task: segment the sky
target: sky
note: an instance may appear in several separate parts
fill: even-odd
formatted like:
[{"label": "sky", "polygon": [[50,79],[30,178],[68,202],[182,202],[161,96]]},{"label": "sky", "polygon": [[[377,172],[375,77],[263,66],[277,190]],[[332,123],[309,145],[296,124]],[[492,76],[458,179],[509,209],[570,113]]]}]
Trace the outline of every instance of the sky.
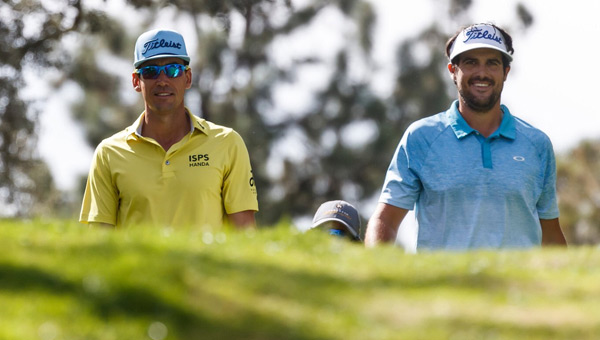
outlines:
[{"label": "sky", "polygon": [[[502,100],[512,113],[544,131],[550,137],[557,153],[565,153],[586,138],[598,138],[600,134],[600,113],[594,100],[598,86],[595,81],[600,78],[600,71],[595,60],[600,54],[600,45],[596,42],[600,34],[600,22],[596,17],[600,10],[600,2],[585,0],[558,1],[530,0],[521,1],[534,15],[534,25],[525,31],[520,30],[515,12],[516,0],[495,1],[475,0],[465,23],[492,22],[504,27],[511,26],[515,51],[512,67],[502,95]],[[85,141],[82,132],[70,117],[68,105],[83,94],[72,84],[68,84],[54,93],[49,88],[29,90],[29,95],[47,96],[41,117],[40,155],[48,162],[58,187],[65,190],[74,189],[80,175],[87,173],[93,150]],[[374,91],[384,97],[391,93],[395,50],[402,39],[418,32],[423,25],[439,19],[442,6],[447,0],[394,1],[389,0],[371,0],[379,17],[374,36],[374,57],[380,69],[372,74],[360,74],[359,67],[357,77],[369,76]],[[344,18],[334,11],[326,11],[308,28],[296,34],[273,48],[279,63],[309,52],[333,55],[334,48],[343,43],[344,31],[339,28],[345,25]],[[285,109],[291,112],[310,100],[312,90],[322,82],[318,75],[324,70],[317,68],[308,68],[300,75],[298,84],[275,93],[281,103],[290,102],[290,97],[298,98],[298,103],[293,103]],[[85,3],[129,16],[126,22],[136,22],[130,18],[132,14],[119,0],[89,0]],[[457,22],[438,22],[451,33],[459,28]],[[165,12],[165,18],[157,24],[168,26],[173,22]],[[295,0],[300,6],[310,0]],[[374,207],[363,207],[362,212],[373,210]],[[189,43],[188,50],[194,50],[194,46]]]},{"label": "sky", "polygon": [[[525,32],[512,32],[515,51],[511,70],[502,95],[502,102],[508,106],[512,113],[544,131],[548,134],[557,152],[565,152],[576,145],[584,138],[600,138],[600,112],[594,100],[599,85],[594,85],[600,77],[600,69],[596,65],[600,50],[597,40],[600,35],[600,21],[596,19],[600,10],[600,2],[583,0],[559,1],[527,0],[521,2],[534,14],[534,24]],[[470,16],[473,22],[493,22],[503,27],[514,26],[517,20],[513,10],[517,1],[512,0],[498,1],[475,0]],[[379,28],[384,35],[379,45],[385,58],[387,47],[401,36],[400,31],[407,29],[406,24],[402,27],[403,18],[397,17],[401,10],[401,1],[377,1],[383,26],[390,30]],[[431,7],[419,14],[410,15],[416,22],[430,19],[435,10]],[[396,9],[382,10],[394,5]],[[393,57],[387,52],[388,58]]]}]

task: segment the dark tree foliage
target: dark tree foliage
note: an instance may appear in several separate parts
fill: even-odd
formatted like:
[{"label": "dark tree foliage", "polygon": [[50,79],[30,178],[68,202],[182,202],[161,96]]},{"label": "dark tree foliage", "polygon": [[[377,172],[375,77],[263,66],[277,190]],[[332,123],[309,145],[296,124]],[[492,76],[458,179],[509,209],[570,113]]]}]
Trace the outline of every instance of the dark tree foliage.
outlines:
[{"label": "dark tree foliage", "polygon": [[559,196],[559,209],[561,213],[560,220],[565,236],[570,244],[599,244],[600,238],[600,140],[586,140],[569,153],[569,154],[557,159],[557,188]]},{"label": "dark tree foliage", "polygon": [[66,34],[79,28],[81,20],[81,4],[77,0],[63,3],[63,9],[69,7],[68,11],[57,11],[47,8],[39,1],[19,1],[5,0],[0,6],[0,81],[0,216],[28,216],[36,212],[41,212],[41,205],[51,205],[56,200],[56,194],[48,168],[39,157],[37,153],[37,124],[38,113],[31,103],[22,99],[21,92],[25,85],[23,73],[26,68],[34,69],[41,73],[44,68],[61,67],[61,61],[52,53],[60,39]]}]

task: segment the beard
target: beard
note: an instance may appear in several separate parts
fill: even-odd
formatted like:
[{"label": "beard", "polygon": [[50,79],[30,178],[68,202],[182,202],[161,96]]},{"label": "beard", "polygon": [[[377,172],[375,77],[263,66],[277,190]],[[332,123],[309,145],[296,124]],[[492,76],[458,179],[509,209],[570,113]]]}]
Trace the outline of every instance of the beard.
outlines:
[{"label": "beard", "polygon": [[476,112],[484,113],[489,111],[495,107],[500,99],[500,97],[502,90],[502,85],[499,89],[495,89],[495,83],[493,80],[487,79],[491,84],[494,89],[490,95],[485,98],[481,98],[477,97],[472,93],[467,90],[463,87],[459,88],[459,94],[463,99],[466,105],[471,109]]}]

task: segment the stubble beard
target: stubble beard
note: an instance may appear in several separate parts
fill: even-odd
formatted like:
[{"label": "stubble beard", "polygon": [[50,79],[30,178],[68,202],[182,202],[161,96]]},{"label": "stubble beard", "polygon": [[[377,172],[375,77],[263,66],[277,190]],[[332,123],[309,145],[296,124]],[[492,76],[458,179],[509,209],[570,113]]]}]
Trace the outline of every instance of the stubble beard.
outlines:
[{"label": "stubble beard", "polygon": [[[478,98],[470,92],[463,89],[459,89],[459,94],[460,96],[468,107],[475,112],[483,113],[488,112],[494,108],[498,104],[502,90],[502,86],[499,90],[495,90],[486,98]],[[492,86],[494,86],[496,82],[492,82]]]}]

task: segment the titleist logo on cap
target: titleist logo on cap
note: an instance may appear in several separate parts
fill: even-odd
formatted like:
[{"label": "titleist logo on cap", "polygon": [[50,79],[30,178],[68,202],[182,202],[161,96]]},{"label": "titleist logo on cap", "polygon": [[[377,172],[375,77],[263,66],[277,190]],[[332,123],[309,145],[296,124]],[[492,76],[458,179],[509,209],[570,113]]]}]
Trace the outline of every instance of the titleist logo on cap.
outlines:
[{"label": "titleist logo on cap", "polygon": [[182,59],[185,62],[189,63],[190,59],[187,53],[185,42],[182,35],[175,31],[169,30],[156,29],[156,30],[147,31],[139,36],[136,42],[134,53],[134,67],[137,68],[146,61],[162,58],[173,57]]},{"label": "titleist logo on cap", "polygon": [[148,51],[159,48],[172,48],[181,49],[182,45],[183,44],[171,41],[167,41],[164,39],[155,39],[147,42],[143,45],[144,50],[143,48],[142,54],[144,54],[145,55]]},{"label": "titleist logo on cap", "polygon": [[491,24],[476,24],[462,29],[457,35],[450,48],[449,60],[452,60],[461,53],[475,49],[484,48],[494,49],[501,52],[509,61],[513,60],[511,53],[512,53],[512,47],[510,52],[508,51],[508,47],[506,46],[507,38],[502,30]]},{"label": "titleist logo on cap", "polygon": [[462,42],[466,43],[472,40],[476,40],[481,39],[490,40],[494,41],[499,44],[502,44],[502,37],[497,35],[495,31],[491,33],[487,30],[484,30],[478,27],[472,27],[472,28],[466,31],[465,33],[466,39]]}]

